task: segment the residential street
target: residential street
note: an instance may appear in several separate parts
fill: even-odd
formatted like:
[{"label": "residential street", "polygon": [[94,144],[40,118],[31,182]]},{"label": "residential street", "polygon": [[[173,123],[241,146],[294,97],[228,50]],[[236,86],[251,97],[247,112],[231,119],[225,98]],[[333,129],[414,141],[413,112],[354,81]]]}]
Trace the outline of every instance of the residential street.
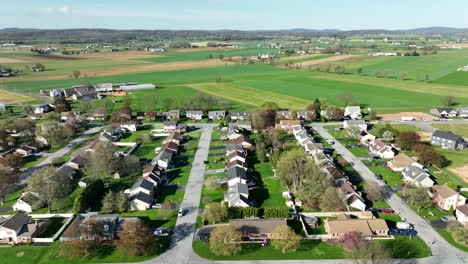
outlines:
[{"label": "residential street", "polygon": [[[392,194],[386,201],[391,207],[393,209],[403,217],[407,219],[408,222],[414,224],[419,236],[428,244],[432,251],[433,255],[432,257],[428,258],[427,263],[468,263],[468,254],[458,249],[450,244],[443,238],[423,219],[412,210],[399,196]],[[320,134],[325,139],[335,141],[334,148],[347,161],[352,164],[354,168],[366,182],[376,182],[380,184],[374,176],[374,173],[367,168],[360,159],[355,156],[349,151],[323,128],[331,124],[326,123],[312,123],[312,128]]]},{"label": "residential street", "polygon": [[180,208],[185,211],[183,217],[178,217],[174,231],[171,248],[159,257],[145,262],[143,263],[175,263],[179,264],[198,263],[206,263],[192,251],[192,244],[195,231],[197,218],[198,214],[202,188],[204,180],[205,170],[205,166],[204,161],[207,160],[213,127],[217,124],[197,124],[197,126],[202,127],[202,132],[189,177],[188,183],[185,187],[185,195]]},{"label": "residential street", "polygon": [[83,144],[88,138],[97,133],[102,129],[102,126],[96,126],[87,130],[79,137],[69,142],[65,146],[53,153],[48,154],[46,159],[42,161],[35,166],[29,169],[24,173],[20,176],[20,180],[23,184],[31,175],[34,171],[50,164],[53,159],[57,157],[61,157],[67,154],[71,150],[77,146]]}]

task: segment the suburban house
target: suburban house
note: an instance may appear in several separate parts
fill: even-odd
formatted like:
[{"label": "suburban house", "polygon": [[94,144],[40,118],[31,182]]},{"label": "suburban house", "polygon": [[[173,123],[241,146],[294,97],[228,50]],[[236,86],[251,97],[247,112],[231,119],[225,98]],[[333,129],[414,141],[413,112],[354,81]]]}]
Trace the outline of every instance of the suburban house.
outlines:
[{"label": "suburban house", "polygon": [[136,114],[136,119],[140,121],[145,119],[145,113],[141,111],[138,111]]},{"label": "suburban house", "polygon": [[173,153],[171,150],[165,149],[162,148],[158,153],[155,158],[156,162],[157,160],[157,165],[161,167],[162,169],[167,170],[167,169],[169,166],[172,159]]},{"label": "suburban house", "polygon": [[229,155],[227,157],[228,162],[231,162],[235,160],[238,160],[242,162],[246,162],[246,155],[242,153],[238,153],[238,152],[236,153],[232,153]]},{"label": "suburban house", "polygon": [[132,186],[131,188],[125,190],[125,194],[132,196],[140,192],[142,192],[149,195],[152,194],[152,193],[154,189],[154,184],[151,182],[147,180],[142,177],[140,177]]},{"label": "suburban house", "polygon": [[297,114],[297,118],[303,120],[310,121],[316,117],[316,113],[313,111],[299,111],[295,114]]},{"label": "suburban house", "polygon": [[155,187],[154,183],[142,177],[140,177],[134,184],[130,189],[125,190],[125,194],[129,195],[129,202],[130,210],[134,211],[135,210],[147,210],[151,208],[153,202],[154,192],[154,187]]},{"label": "suburban house", "polygon": [[284,131],[289,132],[287,133],[292,133],[292,130],[294,126],[300,125],[300,121],[298,120],[291,120],[282,119],[279,123],[279,127]]},{"label": "suburban house", "polygon": [[447,211],[458,208],[460,205],[464,205],[465,204],[467,199],[462,195],[458,192],[450,188],[445,185],[435,185],[431,187],[432,193],[432,199],[434,204],[440,208]]},{"label": "suburban house", "polygon": [[462,149],[466,148],[466,143],[464,139],[460,136],[457,135],[450,131],[446,131],[436,130],[432,135],[431,144],[434,145],[439,146],[445,149]]},{"label": "suburban house", "polygon": [[213,120],[223,120],[225,118],[226,112],[224,111],[209,111],[208,114],[208,119]]},{"label": "suburban house", "polygon": [[340,186],[347,182],[347,180],[343,172],[335,167],[326,167],[325,169],[325,173],[333,180],[336,186]]},{"label": "suburban house", "polygon": [[246,172],[244,169],[237,166],[232,167],[227,169],[228,182],[228,186],[234,186],[234,185],[239,183],[246,184],[247,182],[247,177]]},{"label": "suburban house", "polygon": [[20,212],[5,218],[0,218],[0,243],[14,244],[31,243],[33,238],[41,234],[45,229],[49,221],[32,221],[31,217],[24,213]]},{"label": "suburban house", "polygon": [[301,146],[303,146],[307,143],[309,142],[313,142],[312,138],[308,135],[306,131],[304,129],[300,131],[295,135],[296,139]]},{"label": "suburban house", "polygon": [[248,113],[246,112],[231,112],[230,115],[230,119],[233,120],[245,120],[247,119]]},{"label": "suburban house", "polygon": [[41,105],[36,108],[35,107],[34,113],[37,114],[41,114],[51,112],[53,111],[53,108],[48,104],[43,104],[45,105]]},{"label": "suburban house", "polygon": [[163,112],[162,115],[163,119],[167,121],[170,120],[176,120],[180,119],[180,111],[178,110],[169,110],[171,111]]},{"label": "suburban house", "polygon": [[457,111],[452,108],[433,108],[429,110],[431,114],[442,118],[455,117],[457,116]]},{"label": "suburban house", "polygon": [[86,158],[81,155],[77,155],[69,161],[66,165],[76,170],[80,170],[85,168],[86,167],[90,164],[90,161]]},{"label": "suburban house", "polygon": [[186,131],[187,129],[187,125],[183,123],[179,123],[175,121],[167,121],[163,123],[163,131],[166,132],[177,132],[181,133]]},{"label": "suburban house", "polygon": [[357,193],[355,189],[350,182],[346,181],[339,186],[340,189],[344,194],[346,198],[347,204],[350,208],[351,207],[365,212],[366,206],[362,197]]},{"label": "suburban house", "polygon": [[145,111],[144,114],[144,119],[149,120],[155,120],[157,116],[157,112],[155,111]]},{"label": "suburban house", "polygon": [[410,165],[408,166],[402,170],[403,180],[408,183],[410,183],[418,187],[426,187],[428,188],[433,186],[435,182],[431,179],[429,174],[421,168],[417,166],[411,165]]},{"label": "suburban house", "polygon": [[228,139],[227,144],[241,145],[244,149],[252,150],[253,148],[253,143],[249,136],[247,136],[243,134],[240,135],[240,136],[234,139],[229,140]]},{"label": "suburban house", "polygon": [[360,138],[360,143],[366,146],[368,146],[374,142],[376,138],[375,136],[365,131],[361,131]]},{"label": "suburban house", "polygon": [[39,151],[39,147],[35,145],[23,145],[16,149],[15,152],[16,153],[23,157],[26,157],[38,152]]},{"label": "suburban house", "polygon": [[131,122],[117,123],[113,123],[112,122],[111,127],[115,129],[119,129],[126,132],[136,132],[139,126],[139,122],[137,121],[133,121]]},{"label": "suburban house", "polygon": [[468,118],[468,107],[459,107],[457,111],[458,116],[462,118]]},{"label": "suburban house", "polygon": [[167,138],[163,141],[163,144],[165,144],[169,142],[173,142],[179,145],[183,142],[184,138],[182,134],[174,131],[175,132],[171,132]]},{"label": "suburban house", "polygon": [[97,109],[92,115],[90,118],[92,120],[106,120],[107,118],[107,112],[105,110],[101,109]]},{"label": "suburban house", "polygon": [[115,128],[111,128],[102,132],[100,136],[100,139],[107,140],[113,142],[120,140],[122,137],[121,133],[116,129]]},{"label": "suburban house", "polygon": [[66,121],[72,118],[79,118],[81,113],[78,111],[69,111],[65,112],[61,112],[60,114],[60,118],[62,121]]},{"label": "suburban house", "polygon": [[228,138],[231,139],[235,139],[240,136],[244,134],[249,131],[252,131],[252,127],[250,122],[246,121],[238,121],[236,122],[232,122],[228,124]]},{"label": "suburban house", "polygon": [[357,120],[344,120],[343,123],[343,128],[346,129],[353,126],[357,127],[361,130],[363,131],[367,131],[368,126],[366,122],[364,120],[360,120],[361,119]]},{"label": "suburban house", "polygon": [[393,160],[387,162],[387,168],[391,169],[392,171],[399,172],[403,171],[405,168],[411,165],[423,169],[423,165],[419,164],[415,158],[410,157],[403,153],[399,153],[399,154],[394,156]]},{"label": "suburban house", "polygon": [[149,164],[145,166],[143,172],[143,178],[147,179],[146,180],[151,182],[156,186],[162,182],[166,179],[165,171],[156,164]]},{"label": "suburban house", "polygon": [[245,151],[242,145],[240,144],[226,144],[226,156],[228,156],[232,153],[237,153],[235,152],[244,153],[245,155]]},{"label": "suburban house", "polygon": [[165,149],[172,151],[173,153],[177,153],[178,151],[178,149],[179,145],[174,142],[170,141],[166,143],[163,146],[163,148],[167,148]]},{"label": "suburban house", "polygon": [[286,119],[290,120],[293,119],[293,115],[291,111],[276,111],[275,114],[276,114],[276,118],[279,119]]},{"label": "suburban house", "polygon": [[38,194],[33,192],[23,192],[20,197],[12,206],[13,211],[30,213],[34,210],[39,208],[41,204]]},{"label": "suburban house", "polygon": [[247,170],[248,168],[247,169],[247,164],[244,162],[237,160],[233,160],[235,161],[228,162],[226,165],[226,169],[229,169],[234,167],[238,167],[242,169]]},{"label": "suburban house", "polygon": [[372,239],[376,237],[384,237],[388,236],[389,229],[384,219],[353,219],[349,216],[344,214],[335,219],[331,220],[325,220],[325,230],[329,235],[330,238],[339,238],[344,235],[348,234],[352,232],[356,232],[366,239]]},{"label": "suburban house", "polygon": [[361,111],[360,106],[346,106],[344,110],[344,116],[354,120],[360,119],[362,118],[362,114]]},{"label": "suburban house", "polygon": [[82,177],[78,183],[78,186],[81,188],[86,188],[92,181],[92,179],[88,177],[83,177],[83,179]]},{"label": "suburban house", "polygon": [[315,143],[311,141],[307,141],[304,145],[304,148],[307,154],[311,155],[315,155],[319,152],[323,152],[324,150],[323,144],[319,143]]},{"label": "suburban house", "polygon": [[191,119],[197,121],[202,120],[203,116],[203,112],[201,111],[186,111],[186,118]]},{"label": "suburban house", "polygon": [[381,158],[388,159],[393,158],[395,154],[391,146],[389,146],[379,139],[375,139],[372,143],[369,144],[369,150],[373,155]]},{"label": "suburban house", "polygon": [[273,238],[277,234],[273,233],[276,228],[283,225],[286,225],[286,219],[276,219],[273,218],[269,219],[229,219],[229,225],[234,227],[240,231],[244,239],[255,240],[261,240]]},{"label": "suburban house", "polygon": [[247,184],[243,183],[237,183],[229,187],[228,191],[224,196],[224,201],[227,202],[228,206],[231,207],[249,207],[250,203],[248,199],[249,193]]},{"label": "suburban house", "polygon": [[468,204],[463,204],[465,205],[458,206],[455,212],[455,215],[457,219],[457,221],[464,225],[467,225],[468,223]]},{"label": "suburban house", "polygon": [[0,103],[0,111],[5,111],[6,109],[6,107],[4,103]]}]

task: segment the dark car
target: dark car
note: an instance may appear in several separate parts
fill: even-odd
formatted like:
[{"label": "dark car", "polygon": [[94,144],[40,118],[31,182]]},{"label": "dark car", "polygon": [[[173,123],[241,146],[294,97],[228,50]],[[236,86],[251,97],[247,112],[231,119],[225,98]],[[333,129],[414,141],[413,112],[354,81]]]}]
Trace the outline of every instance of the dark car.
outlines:
[{"label": "dark car", "polygon": [[380,213],[387,214],[392,214],[396,212],[392,209],[390,208],[383,208],[385,209],[381,209]]},{"label": "dark car", "polygon": [[388,234],[389,235],[398,235],[399,234],[399,230],[395,229],[391,229],[393,228],[389,229]]},{"label": "dark car", "polygon": [[197,240],[199,240],[203,242],[203,243],[207,243],[209,241],[210,235],[208,234],[201,234],[197,236]]},{"label": "dark car", "polygon": [[399,230],[399,234],[402,235],[409,236],[413,236],[417,235],[417,231],[413,229],[401,229],[403,230]]},{"label": "dark car", "polygon": [[371,207],[368,209],[367,210],[372,212],[375,213],[380,213],[381,211],[381,209],[372,207]]}]

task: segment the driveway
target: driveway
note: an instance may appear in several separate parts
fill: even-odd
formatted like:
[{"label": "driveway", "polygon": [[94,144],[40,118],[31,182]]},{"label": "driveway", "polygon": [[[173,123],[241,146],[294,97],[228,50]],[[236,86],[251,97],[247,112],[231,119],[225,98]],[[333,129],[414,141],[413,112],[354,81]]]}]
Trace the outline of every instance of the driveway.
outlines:
[{"label": "driveway", "polygon": [[[415,228],[418,232],[419,237],[425,241],[432,251],[433,256],[430,259],[430,263],[468,263],[468,254],[451,245],[434,230],[431,225],[414,212],[406,203],[403,199],[393,193],[385,201],[402,217],[406,218],[408,222],[414,224]],[[368,169],[368,167],[363,164],[361,160],[348,151],[342,144],[334,139],[323,127],[328,124],[324,124],[316,123],[311,126],[325,139],[331,140],[336,142],[334,146],[335,150],[347,161],[353,165],[353,167],[361,176],[366,182],[375,182],[381,185],[385,185],[376,179],[373,172]]]},{"label": "driveway", "polygon": [[31,168],[24,173],[20,175],[20,180],[23,184],[31,175],[35,170],[42,168],[51,164],[52,160],[57,157],[61,157],[67,154],[71,150],[84,143],[91,136],[97,133],[101,130],[103,126],[96,126],[87,130],[79,137],[69,142],[65,146],[53,153],[48,154],[46,159],[37,164],[36,166]]}]

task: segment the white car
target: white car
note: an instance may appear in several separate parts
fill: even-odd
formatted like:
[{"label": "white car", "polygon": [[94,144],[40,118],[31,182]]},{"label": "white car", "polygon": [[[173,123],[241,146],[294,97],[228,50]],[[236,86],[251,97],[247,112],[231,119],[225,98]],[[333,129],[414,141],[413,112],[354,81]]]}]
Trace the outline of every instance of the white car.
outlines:
[{"label": "white car", "polygon": [[326,142],[331,145],[334,145],[336,143],[334,141],[327,139]]},{"label": "white car", "polygon": [[184,210],[183,209],[179,209],[178,213],[178,217],[182,217],[184,213]]},{"label": "white car", "polygon": [[220,169],[216,170],[216,172],[221,173],[227,171],[224,169]]}]

